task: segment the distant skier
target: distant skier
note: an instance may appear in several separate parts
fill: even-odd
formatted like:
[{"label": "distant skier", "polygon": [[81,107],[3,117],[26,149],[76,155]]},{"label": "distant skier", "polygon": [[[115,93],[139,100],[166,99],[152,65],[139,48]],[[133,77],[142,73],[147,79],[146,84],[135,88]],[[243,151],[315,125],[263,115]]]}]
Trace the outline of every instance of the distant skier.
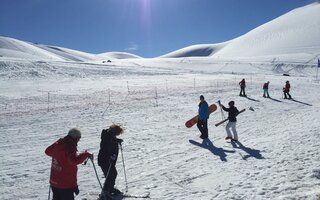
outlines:
[{"label": "distant skier", "polygon": [[74,200],[74,192],[77,196],[79,193],[77,182],[77,165],[82,163],[88,158],[93,159],[93,154],[86,151],[77,155],[77,144],[81,137],[81,132],[76,128],[72,128],[68,133],[68,135],[60,139],[48,147],[45,152],[48,156],[52,157],[51,171],[50,178],[50,185],[52,189],[53,193],[53,200]]},{"label": "distant skier", "polygon": [[290,90],[290,85],[289,81],[286,81],[286,83],[284,87],[283,86],[284,99],[287,99],[287,95],[288,95],[289,98],[288,99],[292,99],[291,98],[291,95],[289,94]]},{"label": "distant skier", "polygon": [[209,116],[209,109],[208,104],[205,100],[203,95],[201,95],[200,98],[200,102],[198,106],[199,106],[198,111],[198,117],[197,126],[199,130],[201,133],[200,138],[204,139],[208,138],[208,128],[207,123]]},{"label": "distant skier", "polygon": [[119,150],[119,145],[120,143],[120,146],[123,141],[123,140],[116,137],[123,133],[123,129],[119,125],[113,124],[107,129],[102,130],[101,137],[100,148],[98,156],[98,164],[101,168],[103,172],[106,179],[105,180],[103,188],[102,196],[105,198],[108,196],[113,195],[117,195],[122,194],[122,192],[116,188],[113,186],[115,186],[115,182],[117,175],[116,164],[118,156]]},{"label": "distant skier", "polygon": [[268,91],[269,85],[270,82],[268,81],[264,83],[263,88],[263,97],[268,98],[270,98]]},{"label": "distant skier", "polygon": [[243,96],[246,97],[245,91],[246,83],[244,78],[239,82],[240,88],[240,92],[239,96]]},{"label": "distant skier", "polygon": [[[220,100],[219,103],[220,107],[221,106],[224,111],[228,112],[228,118],[229,120],[226,126],[227,137],[225,138],[226,140],[231,139],[233,141],[238,141],[238,135],[236,129],[236,123],[237,121],[236,116],[237,116],[239,112],[237,108],[234,106],[235,102],[233,101],[228,102],[229,108],[227,108],[221,104]],[[232,129],[233,137],[232,136],[230,129]]]}]

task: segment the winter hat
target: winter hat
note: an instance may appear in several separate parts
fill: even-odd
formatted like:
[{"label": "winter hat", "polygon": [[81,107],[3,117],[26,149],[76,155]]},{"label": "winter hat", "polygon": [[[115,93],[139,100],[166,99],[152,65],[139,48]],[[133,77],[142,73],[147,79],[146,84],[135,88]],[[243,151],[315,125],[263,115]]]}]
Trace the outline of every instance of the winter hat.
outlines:
[{"label": "winter hat", "polygon": [[200,99],[204,99],[204,96],[202,95],[201,94]]},{"label": "winter hat", "polygon": [[75,139],[81,138],[81,133],[79,129],[77,128],[73,128],[69,130],[68,135]]},{"label": "winter hat", "polygon": [[227,104],[230,106],[234,106],[235,102],[233,101],[231,101]]}]

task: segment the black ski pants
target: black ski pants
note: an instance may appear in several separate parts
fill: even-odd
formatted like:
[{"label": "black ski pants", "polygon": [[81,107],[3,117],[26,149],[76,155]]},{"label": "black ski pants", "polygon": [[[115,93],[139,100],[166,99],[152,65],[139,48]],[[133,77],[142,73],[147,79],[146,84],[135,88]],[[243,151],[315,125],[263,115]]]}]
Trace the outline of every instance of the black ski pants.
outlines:
[{"label": "black ski pants", "polygon": [[245,87],[244,86],[240,86],[240,94],[238,95],[242,96],[246,96],[245,91]]},{"label": "black ski pants", "polygon": [[52,188],[53,196],[52,200],[74,200],[74,194],[75,190],[74,188],[68,189],[59,189],[54,187],[50,187]]},{"label": "black ski pants", "polygon": [[115,183],[115,182],[117,175],[117,171],[115,165],[115,163],[111,162],[107,161],[109,162],[104,163],[101,165],[100,166],[104,174],[105,178],[106,178],[104,183],[103,190],[106,191],[111,192],[113,190]]},{"label": "black ski pants", "polygon": [[208,131],[207,120],[198,120],[197,125],[198,128],[201,133],[201,136],[199,136],[203,139],[208,138]]},{"label": "black ski pants", "polygon": [[288,95],[289,99],[291,99],[291,95],[288,93],[290,92],[284,91],[284,98],[287,99],[287,95]]}]

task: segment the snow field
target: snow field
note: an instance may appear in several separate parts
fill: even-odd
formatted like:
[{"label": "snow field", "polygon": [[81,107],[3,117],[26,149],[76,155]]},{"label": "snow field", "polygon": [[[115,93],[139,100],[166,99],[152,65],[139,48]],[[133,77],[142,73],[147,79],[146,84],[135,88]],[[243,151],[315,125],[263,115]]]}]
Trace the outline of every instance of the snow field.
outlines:
[{"label": "snow field", "polygon": [[[68,129],[77,126],[84,133],[79,145],[79,150],[87,149],[97,155],[99,148],[101,130],[114,122],[122,123],[126,129],[123,139],[124,155],[127,173],[129,192],[138,193],[150,192],[152,199],[286,199],[297,197],[311,199],[319,194],[317,187],[320,181],[314,176],[314,170],[319,170],[318,163],[319,115],[317,111],[319,107],[318,85],[308,78],[256,75],[193,75],[166,76],[138,77],[129,80],[130,93],[128,94],[126,80],[113,94],[110,106],[108,100],[108,89],[101,90],[101,85],[112,85],[112,80],[98,81],[100,84],[92,84],[92,88],[76,89],[80,83],[75,79],[70,85],[75,85],[74,94],[66,94],[62,91],[51,98],[54,104],[47,113],[45,93],[28,98],[22,97],[17,99],[10,97],[0,99],[2,104],[10,102],[11,107],[1,113],[1,134],[3,138],[0,145],[2,173],[1,199],[47,199],[50,160],[44,153],[45,148],[60,137],[64,136]],[[223,140],[226,134],[223,126],[214,127],[215,123],[221,120],[221,114],[219,109],[209,117],[209,141],[203,144],[196,126],[189,129],[184,127],[185,121],[196,115],[199,97],[202,93],[210,105],[220,99],[226,106],[228,101],[235,100],[238,109],[254,107],[254,113],[248,110],[239,116],[237,127],[241,144],[232,144]],[[94,173],[92,164],[88,162],[86,166],[79,166],[78,179],[81,192],[77,200],[100,192],[99,185]],[[292,85],[292,96],[302,103],[281,99],[283,83],[289,78]],[[239,89],[237,84],[243,77],[247,79],[247,94],[252,100],[238,96]],[[118,175],[117,184],[120,189],[124,189],[125,185],[121,157],[118,162]],[[270,94],[275,100],[262,98],[262,83],[270,79]],[[15,107],[15,102],[21,105],[28,104],[26,108]],[[155,99],[155,87],[158,88],[158,100]],[[102,182],[102,173],[96,164]]]}]

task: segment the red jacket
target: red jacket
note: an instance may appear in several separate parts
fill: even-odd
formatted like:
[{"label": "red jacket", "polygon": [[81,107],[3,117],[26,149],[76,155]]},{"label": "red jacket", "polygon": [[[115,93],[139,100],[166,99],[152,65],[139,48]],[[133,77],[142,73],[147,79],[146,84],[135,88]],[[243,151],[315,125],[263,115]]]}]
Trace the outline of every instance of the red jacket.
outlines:
[{"label": "red jacket", "polygon": [[288,83],[286,83],[285,87],[283,89],[284,92],[289,92],[290,90],[290,84]]},{"label": "red jacket", "polygon": [[79,154],[77,154],[77,144],[71,136],[67,136],[60,139],[46,149],[45,152],[48,156],[52,157],[52,161],[50,179],[50,185],[56,188],[63,189],[73,188],[77,187],[77,165],[80,164],[88,158],[90,154],[86,152]]},{"label": "red jacket", "polygon": [[240,87],[245,87],[246,86],[245,81],[245,79],[241,80],[239,83]]}]

